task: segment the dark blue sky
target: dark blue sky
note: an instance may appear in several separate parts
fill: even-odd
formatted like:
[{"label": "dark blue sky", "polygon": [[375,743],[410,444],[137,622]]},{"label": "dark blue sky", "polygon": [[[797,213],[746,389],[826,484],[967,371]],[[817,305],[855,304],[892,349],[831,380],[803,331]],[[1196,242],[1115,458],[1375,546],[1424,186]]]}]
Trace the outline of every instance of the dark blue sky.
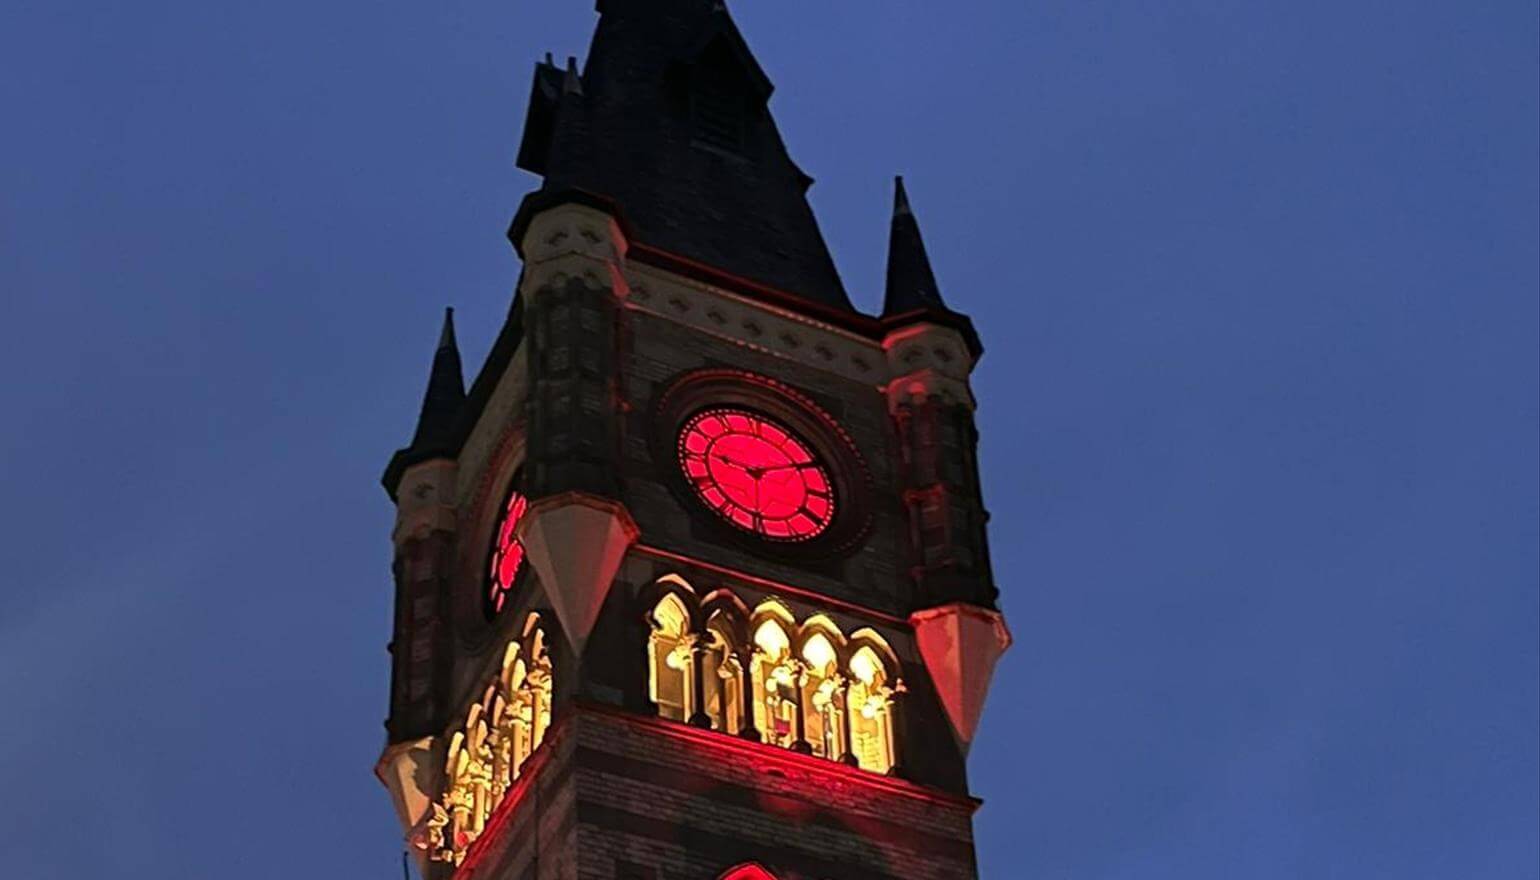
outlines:
[{"label": "dark blue sky", "polygon": [[[740,0],[735,15],[778,90],[772,103],[854,300],[867,310],[879,302],[891,174],[905,172],[945,294],[979,323],[988,351],[976,377],[995,565],[1017,644],[1002,663],[972,762],[985,878],[1524,878],[1539,874],[1537,389],[1539,28],[1533,1],[981,2]],[[594,17],[588,1],[269,2],[10,0],[0,7],[0,366],[1,776],[6,877],[396,877],[399,833],[371,767],[381,744],[387,670],[391,506],[375,482],[391,450],[408,438],[443,305],[457,305],[469,361],[479,363],[506,308],[518,267],[502,231],[531,178],[511,166],[535,58],[584,53]]]}]

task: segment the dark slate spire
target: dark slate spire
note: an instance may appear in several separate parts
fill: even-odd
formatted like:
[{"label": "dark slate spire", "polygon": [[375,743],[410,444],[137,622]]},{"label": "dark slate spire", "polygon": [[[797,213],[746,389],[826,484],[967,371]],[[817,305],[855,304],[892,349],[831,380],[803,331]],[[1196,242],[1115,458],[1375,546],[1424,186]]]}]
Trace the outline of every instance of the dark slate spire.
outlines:
[{"label": "dark slate spire", "polygon": [[812,182],[790,159],[766,104],[773,88],[719,0],[599,0],[600,19],[583,70],[564,70],[549,62],[537,64],[518,166],[545,177],[541,190],[527,197],[509,234],[517,246],[530,214],[562,200],[584,200],[618,211],[632,244],[631,255],[779,292],[826,309],[853,312],[804,193]]},{"label": "dark slate spire", "polygon": [[443,324],[411,449],[428,451],[452,450],[455,420],[465,397],[461,360],[456,341],[453,322],[453,308],[446,308]]},{"label": "dark slate spire", "polygon": [[948,311],[938,288],[924,245],[917,221],[910,206],[901,175],[895,178],[894,208],[891,223],[883,317],[887,318],[920,310]]},{"label": "dark slate spire", "polygon": [[457,419],[466,397],[464,386],[461,361],[454,330],[452,308],[446,308],[444,320],[413,438],[409,446],[396,452],[388,466],[383,481],[386,489],[393,497],[404,470],[414,464],[435,458],[456,456],[458,447]]},{"label": "dark slate spire", "polygon": [[942,297],[926,252],[918,224],[908,199],[901,176],[895,178],[894,208],[891,223],[884,306],[881,318],[882,324],[890,329],[916,323],[932,323],[951,327],[959,332],[975,361],[984,351],[976,331],[968,317],[949,308]]}]

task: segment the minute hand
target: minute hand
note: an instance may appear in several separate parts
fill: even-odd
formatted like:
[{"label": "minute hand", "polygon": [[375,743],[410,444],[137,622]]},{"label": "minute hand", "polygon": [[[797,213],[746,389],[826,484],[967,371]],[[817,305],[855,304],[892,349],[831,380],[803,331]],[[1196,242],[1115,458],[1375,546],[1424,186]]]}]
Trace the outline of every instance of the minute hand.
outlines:
[{"label": "minute hand", "polygon": [[800,469],[806,467],[812,466],[816,463],[810,460],[809,461],[799,462],[767,467],[759,469],[762,473],[770,473],[778,470],[793,469]]}]

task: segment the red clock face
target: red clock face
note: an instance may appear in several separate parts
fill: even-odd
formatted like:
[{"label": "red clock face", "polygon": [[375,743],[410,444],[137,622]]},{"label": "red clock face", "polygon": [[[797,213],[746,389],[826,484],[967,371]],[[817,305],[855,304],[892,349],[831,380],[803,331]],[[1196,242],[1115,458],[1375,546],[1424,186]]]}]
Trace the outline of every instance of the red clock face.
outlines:
[{"label": "red clock face", "polygon": [[772,540],[795,541],[810,539],[828,529],[835,509],[834,490],[827,470],[816,458],[808,444],[785,427],[757,413],[734,408],[712,408],[696,414],[685,425],[679,437],[678,452],[687,481],[702,501],[737,527]]},{"label": "red clock face", "polygon": [[515,490],[510,495],[495,533],[493,550],[491,555],[489,585],[487,598],[489,613],[496,614],[504,607],[515,585],[525,559],[525,550],[514,535],[515,529],[527,509],[527,499]]}]

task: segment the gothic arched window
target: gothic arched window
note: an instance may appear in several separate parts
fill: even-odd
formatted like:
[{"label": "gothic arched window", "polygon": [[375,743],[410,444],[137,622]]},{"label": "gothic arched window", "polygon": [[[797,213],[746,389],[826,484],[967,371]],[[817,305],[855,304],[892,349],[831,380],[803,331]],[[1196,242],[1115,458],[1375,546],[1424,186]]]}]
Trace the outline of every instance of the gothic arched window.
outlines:
[{"label": "gothic arched window", "polygon": [[879,773],[890,773],[898,762],[896,697],[905,690],[898,676],[899,662],[885,640],[870,628],[860,629],[847,638],[829,616],[815,614],[800,623],[779,600],[766,600],[751,614],[728,590],[717,590],[701,602],[688,582],[673,574],[657,580],[648,620],[649,692],[661,717],[837,761]]},{"label": "gothic arched window", "polygon": [[446,754],[445,787],[439,800],[434,803],[419,846],[427,850],[430,860],[459,864],[523,771],[524,765],[540,744],[551,721],[552,670],[543,630],[539,628],[537,615],[529,615],[522,637],[508,645],[499,673],[487,687],[481,699],[471,705],[463,728],[452,735]]},{"label": "gothic arched window", "polygon": [[649,639],[650,697],[657,706],[659,715],[677,721],[687,721],[694,712],[693,699],[694,662],[688,612],[679,598],[671,593],[663,596],[651,613],[652,632]]},{"label": "gothic arched window", "polygon": [[707,622],[707,641],[702,673],[704,680],[705,710],[711,720],[713,729],[735,735],[743,730],[743,672],[730,626],[719,612]]},{"label": "gothic arched window", "polygon": [[846,701],[850,709],[851,753],[861,768],[886,773],[894,764],[892,705],[892,689],[886,663],[870,645],[861,645],[852,655],[849,663],[850,677]]},{"label": "gothic arched window", "polygon": [[791,748],[797,741],[796,719],[797,715],[796,670],[790,654],[790,640],[784,627],[774,617],[767,617],[756,626],[753,637],[754,649],[752,675],[755,697],[756,725],[767,743]]},{"label": "gothic arched window", "polygon": [[835,646],[824,632],[815,632],[803,642],[801,654],[803,664],[803,680],[800,694],[804,711],[805,739],[814,755],[837,759],[843,756],[842,714],[839,673]]}]

